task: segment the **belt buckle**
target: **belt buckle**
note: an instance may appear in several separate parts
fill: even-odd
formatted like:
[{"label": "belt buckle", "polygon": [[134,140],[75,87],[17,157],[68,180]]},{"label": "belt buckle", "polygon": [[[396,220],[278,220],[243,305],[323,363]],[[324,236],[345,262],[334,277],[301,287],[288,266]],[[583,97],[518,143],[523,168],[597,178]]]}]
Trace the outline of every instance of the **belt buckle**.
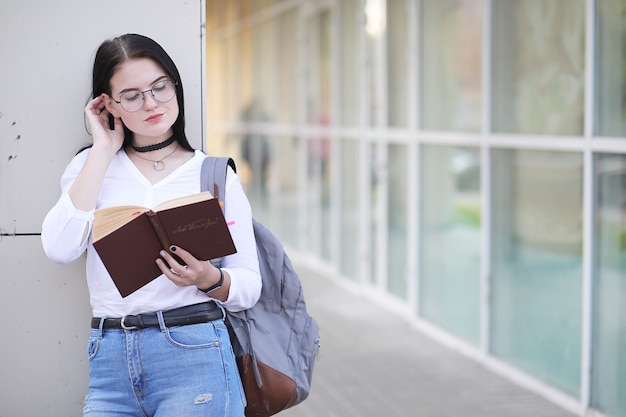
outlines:
[{"label": "belt buckle", "polygon": [[120,324],[123,330],[134,330],[138,328],[137,326],[126,326],[125,324],[125,320],[128,316],[129,315],[124,315],[121,319]]}]

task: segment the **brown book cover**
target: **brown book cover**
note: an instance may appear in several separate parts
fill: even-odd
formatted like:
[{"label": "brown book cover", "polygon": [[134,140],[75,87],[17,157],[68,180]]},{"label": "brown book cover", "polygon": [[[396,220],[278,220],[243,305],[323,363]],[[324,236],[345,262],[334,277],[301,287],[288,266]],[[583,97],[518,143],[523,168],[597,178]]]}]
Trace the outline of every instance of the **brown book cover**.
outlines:
[{"label": "brown book cover", "polygon": [[208,192],[204,192],[168,201],[152,209],[135,206],[118,206],[96,210],[92,233],[95,248],[112,278],[122,297],[126,297],[162,274],[155,262],[161,250],[169,251],[171,245],[178,246],[188,251],[198,259],[208,260],[236,253],[236,249],[226,223],[218,200]]}]

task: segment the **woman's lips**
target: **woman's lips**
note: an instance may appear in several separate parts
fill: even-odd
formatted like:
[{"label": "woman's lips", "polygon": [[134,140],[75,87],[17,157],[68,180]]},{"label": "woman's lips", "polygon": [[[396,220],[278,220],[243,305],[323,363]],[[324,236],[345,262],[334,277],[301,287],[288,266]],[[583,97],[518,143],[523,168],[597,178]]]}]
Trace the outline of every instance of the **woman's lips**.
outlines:
[{"label": "woman's lips", "polygon": [[146,122],[155,123],[153,122],[158,122],[163,116],[163,114],[154,114],[156,115],[152,115],[145,119]]}]

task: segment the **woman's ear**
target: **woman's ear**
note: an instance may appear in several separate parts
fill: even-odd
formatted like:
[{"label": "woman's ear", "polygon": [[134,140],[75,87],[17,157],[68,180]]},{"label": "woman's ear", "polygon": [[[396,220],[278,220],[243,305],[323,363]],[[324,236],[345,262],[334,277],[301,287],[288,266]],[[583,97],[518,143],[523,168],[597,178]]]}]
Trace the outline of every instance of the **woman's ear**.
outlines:
[{"label": "woman's ear", "polygon": [[119,112],[119,108],[116,104],[111,98],[111,97],[104,93],[103,97],[106,110],[112,115],[117,118],[121,117],[120,116]]}]

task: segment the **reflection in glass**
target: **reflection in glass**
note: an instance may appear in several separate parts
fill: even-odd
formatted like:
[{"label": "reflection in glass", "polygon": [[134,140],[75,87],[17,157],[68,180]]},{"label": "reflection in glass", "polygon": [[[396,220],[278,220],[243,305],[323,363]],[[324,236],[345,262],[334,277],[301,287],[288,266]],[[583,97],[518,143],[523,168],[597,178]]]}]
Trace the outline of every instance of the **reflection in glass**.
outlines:
[{"label": "reflection in glass", "polygon": [[378,266],[381,257],[378,248],[378,243],[383,236],[380,236],[379,217],[380,203],[382,202],[381,191],[381,177],[378,171],[378,147],[376,143],[370,142],[366,143],[367,151],[367,162],[369,167],[369,214],[369,251],[368,255],[369,261],[369,269],[367,276],[371,284],[376,284],[379,278],[378,270]]},{"label": "reflection in glass", "polygon": [[596,159],[597,197],[597,221],[596,262],[594,282],[594,317],[593,326],[594,330],[593,345],[591,402],[594,407],[611,415],[626,415],[626,358],[624,354],[626,350],[626,155],[599,154]]},{"label": "reflection in glass", "polygon": [[240,92],[240,96],[247,101],[252,97],[261,98],[267,105],[268,111],[272,111],[271,104],[274,98],[274,94],[273,89],[274,85],[272,77],[274,73],[275,65],[268,60],[257,60],[261,51],[268,53],[274,48],[272,35],[269,29],[273,22],[265,21],[258,25],[251,26],[248,36],[246,40],[247,44],[241,45],[247,56],[248,62],[254,63],[255,71],[243,71],[239,68],[235,68],[241,75],[245,82],[241,85],[235,86]]},{"label": "reflection in glass", "polygon": [[406,299],[407,295],[408,261],[407,257],[408,237],[408,215],[409,199],[408,185],[409,179],[407,174],[409,161],[408,159],[409,153],[407,145],[390,145],[388,152],[388,169],[389,175],[388,184],[389,188],[388,203],[388,218],[387,222],[388,232],[388,290],[396,296]]},{"label": "reflection in glass", "polygon": [[307,153],[308,183],[307,194],[309,203],[307,224],[310,250],[325,260],[331,260],[330,248],[332,247],[330,240],[333,235],[330,231],[330,154],[331,150],[329,134],[323,130],[330,125],[330,38],[330,15],[329,11],[324,11],[309,18],[307,40],[308,50],[307,93],[307,122],[320,133],[307,138]]},{"label": "reflection in glass", "polygon": [[274,82],[274,95],[278,101],[275,116],[277,123],[294,124],[297,122],[297,78],[298,70],[297,66],[298,60],[297,61],[298,52],[297,35],[298,14],[297,9],[280,15],[278,18],[277,27],[278,32],[274,39],[279,44],[275,49],[277,59],[265,59],[273,66]]},{"label": "reflection in glass", "polygon": [[384,90],[383,82],[383,47],[384,36],[386,29],[386,5],[385,0],[365,0],[365,17],[364,21],[366,37],[366,61],[367,66],[363,72],[367,79],[367,87],[369,91],[369,108],[367,111],[367,121],[370,125],[375,126],[380,124],[381,111],[383,104],[381,95]]},{"label": "reflection in glass", "polygon": [[308,94],[306,103],[307,119],[308,123],[315,125],[322,125],[327,126],[330,122],[330,91],[331,87],[330,68],[330,13],[326,11],[310,18],[308,22],[307,45],[308,50],[307,57],[307,92]]},{"label": "reflection in glass", "polygon": [[357,66],[358,41],[360,16],[359,12],[359,0],[342,0],[338,5],[340,12],[340,43],[339,47],[341,51],[339,61],[340,81],[338,87],[340,91],[339,97],[340,105],[340,123],[344,126],[354,126],[358,125],[358,111],[359,107],[358,102],[359,98],[358,79],[359,70]]},{"label": "reflection in glass", "polygon": [[330,240],[333,235],[330,230],[330,168],[331,154],[330,139],[325,134],[318,137],[313,137],[308,140],[307,153],[307,161],[308,173],[307,177],[308,185],[307,189],[308,211],[308,217],[307,222],[309,241],[309,248],[320,257],[327,260],[331,260],[330,248],[332,247]]},{"label": "reflection in glass", "polygon": [[538,134],[583,135],[584,81],[585,0],[509,0],[493,2],[493,106],[493,130],[498,132]]},{"label": "reflection in glass", "polygon": [[339,239],[340,237],[340,270],[343,275],[356,281],[359,279],[358,272],[359,228],[360,213],[359,206],[359,165],[358,161],[359,149],[359,143],[355,140],[342,139],[340,147],[341,151],[339,168],[340,172],[341,189],[340,214],[341,217]]},{"label": "reflection in glass", "polygon": [[408,59],[409,53],[407,40],[409,36],[408,21],[408,5],[406,0],[387,0],[387,18],[388,22],[387,26],[388,30],[387,37],[387,104],[388,108],[387,113],[387,119],[389,126],[396,127],[407,127],[408,125],[409,94],[408,81]]},{"label": "reflection in glass", "polygon": [[[301,214],[298,208],[300,192],[302,186],[298,173],[298,147],[294,145],[296,138],[288,137],[278,137],[270,141],[272,152],[272,162],[269,173],[268,194],[261,207],[265,209],[265,223],[276,235],[280,237],[284,244],[293,248],[299,248],[301,231],[299,225],[299,218]],[[257,214],[260,208],[253,204],[253,215],[262,220]]]},{"label": "reflection in glass", "polygon": [[576,397],[579,395],[580,383],[582,284],[582,198],[583,157],[578,153],[549,151],[497,150],[493,153],[492,257],[491,306],[492,353]]},{"label": "reflection in glass", "polygon": [[272,157],[270,143],[266,135],[254,130],[255,124],[270,123],[270,118],[261,99],[256,98],[248,102],[242,110],[240,117],[240,123],[245,127],[246,131],[241,138],[240,149],[242,160],[246,165],[248,176],[248,180],[246,183],[246,193],[251,200],[260,203],[267,198],[268,190],[268,175]]},{"label": "reflection in glass", "polygon": [[421,276],[420,303],[422,316],[471,343],[477,345],[479,341],[480,325],[480,260],[481,256],[480,151],[475,148],[458,148],[443,146],[425,146],[422,151],[421,240]]},{"label": "reflection in glass", "polygon": [[483,102],[482,93],[482,48],[483,0],[440,0],[422,2],[422,41],[420,48],[422,67],[421,88],[423,92],[421,103],[421,116],[423,128],[434,130],[479,131],[481,127],[481,115]]},{"label": "reflection in glass", "polygon": [[626,0],[597,0],[597,46],[596,50],[597,58],[597,89],[596,106],[598,110],[596,131],[599,135],[621,137],[626,136],[626,26],[624,22],[624,16],[626,12]]}]

